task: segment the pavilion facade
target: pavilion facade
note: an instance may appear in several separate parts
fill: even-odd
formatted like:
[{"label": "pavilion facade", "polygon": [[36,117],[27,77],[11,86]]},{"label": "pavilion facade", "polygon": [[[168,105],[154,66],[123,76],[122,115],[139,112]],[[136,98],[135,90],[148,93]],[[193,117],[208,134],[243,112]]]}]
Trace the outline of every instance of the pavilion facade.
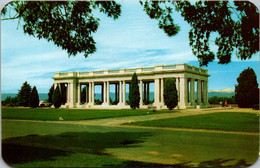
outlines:
[{"label": "pavilion facade", "polygon": [[[148,108],[148,106],[154,106],[158,109],[167,109],[166,105],[165,105],[163,96],[165,79],[170,78],[174,78],[176,81],[176,85],[178,96],[178,105],[176,108],[180,109],[195,108],[202,108],[208,106],[208,79],[209,75],[206,69],[199,68],[185,64],[178,64],[174,65],[159,65],[152,67],[145,67],[126,69],[110,70],[79,72],[57,72],[54,76],[54,88],[58,85],[62,86],[66,88],[66,103],[61,107],[68,108],[86,108],[117,109],[127,109],[131,107],[127,103],[127,94],[126,85],[129,86],[133,73],[136,73],[138,77],[140,94],[140,108]],[[95,100],[95,86],[101,85],[101,103],[97,104]],[[86,86],[86,97],[84,97],[84,102],[82,102],[82,86]],[[111,95],[113,93],[116,104],[111,102]],[[153,100],[151,100],[151,90],[153,90]],[[110,85],[114,85],[112,90]]]}]

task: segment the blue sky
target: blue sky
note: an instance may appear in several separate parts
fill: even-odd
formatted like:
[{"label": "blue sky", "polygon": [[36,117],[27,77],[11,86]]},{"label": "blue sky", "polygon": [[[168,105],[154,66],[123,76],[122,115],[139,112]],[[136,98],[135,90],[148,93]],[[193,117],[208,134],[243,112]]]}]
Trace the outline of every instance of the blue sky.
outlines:
[{"label": "blue sky", "polygon": [[[118,20],[111,19],[102,14],[100,16],[100,25],[98,30],[94,37],[96,42],[97,52],[85,59],[83,54],[79,54],[75,57],[68,57],[67,53],[60,48],[55,46],[52,42],[47,42],[45,39],[39,40],[24,34],[22,30],[22,26],[17,26],[17,21],[1,21],[1,93],[17,93],[23,82],[28,81],[33,86],[35,85],[40,93],[47,93],[53,81],[54,72],[83,71],[126,68],[146,66],[165,65],[180,63],[186,63],[192,65],[198,66],[197,57],[193,56],[189,45],[188,34],[190,27],[177,13],[175,21],[181,26],[181,30],[175,37],[168,37],[158,27],[156,21],[152,20],[146,15],[137,1],[119,1],[122,5],[122,13]],[[252,67],[255,71],[259,82],[259,54],[255,55],[248,61],[239,61],[234,54],[231,64],[225,65],[220,65],[215,62],[209,64],[206,68],[211,76],[209,79],[209,90],[229,88],[234,90],[234,86],[237,82],[236,79],[245,68]],[[216,52],[216,47],[213,43],[212,48]]]}]

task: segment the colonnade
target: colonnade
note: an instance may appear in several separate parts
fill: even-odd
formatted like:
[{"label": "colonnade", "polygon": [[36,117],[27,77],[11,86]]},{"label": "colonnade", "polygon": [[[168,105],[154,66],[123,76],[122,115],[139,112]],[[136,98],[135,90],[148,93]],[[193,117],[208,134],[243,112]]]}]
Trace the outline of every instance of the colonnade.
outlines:
[{"label": "colonnade", "polygon": [[[126,102],[126,93],[129,91],[126,91],[126,84],[130,82],[130,78],[129,80],[94,82],[96,81],[82,82],[75,80],[64,82],[55,82],[55,87],[59,84],[65,84],[67,91],[66,93],[67,99],[65,106],[72,108],[91,108],[95,107],[112,108],[129,108],[129,106]],[[208,81],[206,80],[195,79],[195,78],[176,77],[175,79],[176,83],[176,87],[178,95],[178,108],[182,109],[191,108],[196,108],[199,106],[208,104]],[[147,108],[147,105],[153,101],[150,98],[150,90],[154,90],[154,99],[152,105],[157,107],[157,109],[163,109],[167,108],[164,103],[164,88],[165,78],[159,78],[152,79],[139,79],[140,104],[140,108]],[[95,102],[95,85],[101,85],[101,90],[102,104],[98,105]],[[109,86],[115,84],[115,89],[114,91],[115,95],[115,99],[118,103],[115,105],[110,104],[110,94],[112,91]],[[86,85],[86,102],[82,103],[81,98],[82,85]],[[154,83],[154,89],[151,88],[151,83]]]}]

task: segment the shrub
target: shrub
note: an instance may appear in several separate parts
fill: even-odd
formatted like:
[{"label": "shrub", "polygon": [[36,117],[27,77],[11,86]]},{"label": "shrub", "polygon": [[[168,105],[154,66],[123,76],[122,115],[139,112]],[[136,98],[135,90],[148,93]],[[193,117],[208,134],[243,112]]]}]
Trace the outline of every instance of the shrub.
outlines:
[{"label": "shrub", "polygon": [[3,101],[2,100],[2,104],[3,106],[14,107],[19,105],[18,101],[18,97],[17,96],[13,98],[9,96]]},{"label": "shrub", "polygon": [[164,85],[164,101],[167,107],[171,110],[177,106],[178,102],[178,98],[176,86],[175,80],[171,78],[167,79],[166,78]]},{"label": "shrub", "polygon": [[139,108],[140,98],[140,94],[139,90],[138,81],[136,73],[134,73],[132,77],[130,85],[129,98],[129,103],[131,108],[134,109]]}]

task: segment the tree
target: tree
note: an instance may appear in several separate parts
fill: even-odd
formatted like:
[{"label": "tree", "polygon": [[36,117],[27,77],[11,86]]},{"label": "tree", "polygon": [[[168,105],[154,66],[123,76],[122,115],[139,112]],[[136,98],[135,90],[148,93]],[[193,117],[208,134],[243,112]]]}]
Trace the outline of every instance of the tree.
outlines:
[{"label": "tree", "polygon": [[48,102],[52,104],[53,104],[52,97],[54,90],[54,86],[53,84],[49,90],[48,95]]},{"label": "tree", "polygon": [[129,97],[130,108],[131,107],[133,109],[139,108],[140,99],[140,95],[138,83],[138,79],[136,73],[133,74],[130,84]]},{"label": "tree", "polygon": [[35,108],[39,106],[39,97],[38,92],[35,86],[34,86],[30,95],[30,107],[31,107]]},{"label": "tree", "polygon": [[52,101],[54,105],[55,108],[59,108],[61,105],[62,104],[61,99],[61,95],[59,85],[57,85],[57,86],[53,93],[52,97]]},{"label": "tree", "polygon": [[24,33],[38,38],[39,39],[45,39],[53,42],[56,46],[60,47],[64,50],[66,50],[69,56],[78,54],[83,52],[85,57],[95,52],[96,50],[95,42],[93,37],[93,33],[97,31],[99,24],[100,19],[94,16],[94,11],[97,10],[101,13],[105,13],[108,17],[112,17],[115,21],[120,15],[121,11],[121,6],[113,1],[13,1],[6,5],[1,12],[2,16],[2,20],[19,19],[19,24],[23,24]]},{"label": "tree", "polygon": [[61,84],[61,104],[64,105],[66,103],[67,99],[67,86],[66,88],[65,84]]},{"label": "tree", "polygon": [[236,85],[235,90],[235,98],[240,108],[244,108],[253,107],[254,104],[259,104],[259,92],[258,85],[255,72],[254,71],[252,68],[248,67],[249,68],[242,71],[237,79],[238,84]]},{"label": "tree", "polygon": [[[151,19],[155,19],[158,20],[158,26],[169,36],[174,36],[179,32],[180,28],[174,21],[174,16],[173,9],[181,14],[184,19],[191,27],[189,34],[190,45],[193,53],[198,59],[201,66],[206,65],[217,57],[220,64],[226,64],[230,62],[233,51],[235,50],[237,57],[243,60],[250,59],[253,55],[259,51],[259,11],[255,5],[248,1],[236,1],[232,2],[228,1],[199,1],[195,2],[183,1],[146,1],[144,2],[140,1],[140,2],[144,9]],[[210,36],[215,36],[215,43],[218,47],[218,50],[216,54],[210,49]]]},{"label": "tree", "polygon": [[18,97],[16,96],[13,98],[9,96],[3,101],[2,100],[2,105],[5,106],[9,106],[14,107],[19,105],[18,102]]},{"label": "tree", "polygon": [[171,78],[167,79],[166,78],[164,85],[164,91],[163,93],[164,97],[164,101],[167,107],[171,110],[177,106],[178,102],[178,97],[177,93],[176,84],[175,80]]},{"label": "tree", "polygon": [[21,87],[21,88],[18,93],[18,104],[21,106],[27,107],[29,106],[30,98],[31,88],[30,84],[26,83],[28,82],[26,80]]}]

